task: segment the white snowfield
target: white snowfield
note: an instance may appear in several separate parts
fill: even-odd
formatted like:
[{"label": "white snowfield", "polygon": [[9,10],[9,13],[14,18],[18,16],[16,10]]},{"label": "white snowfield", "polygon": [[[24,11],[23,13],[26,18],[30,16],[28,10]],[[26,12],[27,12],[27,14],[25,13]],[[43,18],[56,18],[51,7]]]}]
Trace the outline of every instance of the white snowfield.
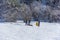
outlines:
[{"label": "white snowfield", "polygon": [[30,23],[34,26],[28,26],[26,25],[22,22],[18,22],[16,23],[0,23],[0,40],[60,40],[60,24],[58,23],[49,23],[41,22],[40,27],[35,26],[35,22]]}]

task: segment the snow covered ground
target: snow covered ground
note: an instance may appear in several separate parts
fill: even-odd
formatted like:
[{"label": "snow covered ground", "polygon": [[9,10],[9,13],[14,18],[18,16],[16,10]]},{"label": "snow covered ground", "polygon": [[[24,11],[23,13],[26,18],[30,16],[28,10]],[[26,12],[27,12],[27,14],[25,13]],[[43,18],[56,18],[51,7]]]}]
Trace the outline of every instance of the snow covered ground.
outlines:
[{"label": "snow covered ground", "polygon": [[31,22],[31,24],[34,26],[28,26],[26,25],[22,22],[18,22],[16,23],[0,23],[0,40],[60,40],[60,24],[58,23],[53,23],[41,22],[40,27],[35,26],[35,22]]}]

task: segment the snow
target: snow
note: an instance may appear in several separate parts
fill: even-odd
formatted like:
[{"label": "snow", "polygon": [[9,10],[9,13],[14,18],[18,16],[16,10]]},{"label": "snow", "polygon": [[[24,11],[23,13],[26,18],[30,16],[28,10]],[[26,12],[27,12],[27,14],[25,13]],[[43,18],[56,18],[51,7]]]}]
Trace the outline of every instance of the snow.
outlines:
[{"label": "snow", "polygon": [[0,23],[0,40],[60,40],[60,24],[58,23],[53,23],[41,22],[40,27],[35,26],[35,22],[31,22],[31,24],[34,26],[28,26],[23,23],[24,22],[18,22],[14,23],[10,22],[12,23],[5,22],[7,23]]}]

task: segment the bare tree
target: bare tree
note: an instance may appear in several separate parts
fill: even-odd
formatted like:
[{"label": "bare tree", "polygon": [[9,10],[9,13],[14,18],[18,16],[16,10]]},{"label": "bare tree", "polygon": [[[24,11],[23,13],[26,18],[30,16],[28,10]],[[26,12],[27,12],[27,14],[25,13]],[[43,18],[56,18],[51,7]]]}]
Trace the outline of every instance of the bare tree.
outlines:
[{"label": "bare tree", "polygon": [[[17,17],[18,15],[17,15],[17,11],[16,10],[12,10],[7,12],[7,14],[5,14],[3,16],[6,22],[15,22],[17,20]],[[12,11],[13,11],[13,12]]]},{"label": "bare tree", "polygon": [[32,14],[31,10],[29,6],[25,4],[21,4],[21,5],[20,9],[22,10],[20,10],[24,21],[27,23],[27,21],[30,22],[32,15]]},{"label": "bare tree", "polygon": [[[44,5],[40,2],[38,1],[36,1],[31,4],[32,7],[33,15],[35,15],[34,18],[36,19],[37,17],[37,21],[39,18],[39,20],[43,19],[41,20],[50,20],[51,15],[50,17],[52,11],[51,7],[48,5]],[[39,16],[39,17],[38,18],[38,16]]]}]

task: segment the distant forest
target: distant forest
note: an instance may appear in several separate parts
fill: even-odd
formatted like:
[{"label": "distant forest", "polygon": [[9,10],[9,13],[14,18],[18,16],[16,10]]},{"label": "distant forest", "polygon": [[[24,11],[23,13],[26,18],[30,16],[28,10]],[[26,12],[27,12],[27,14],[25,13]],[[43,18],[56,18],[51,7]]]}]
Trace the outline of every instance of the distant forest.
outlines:
[{"label": "distant forest", "polygon": [[16,22],[18,20],[26,20],[24,19],[36,21],[38,19],[43,22],[60,22],[60,0],[0,0],[0,22]]}]

